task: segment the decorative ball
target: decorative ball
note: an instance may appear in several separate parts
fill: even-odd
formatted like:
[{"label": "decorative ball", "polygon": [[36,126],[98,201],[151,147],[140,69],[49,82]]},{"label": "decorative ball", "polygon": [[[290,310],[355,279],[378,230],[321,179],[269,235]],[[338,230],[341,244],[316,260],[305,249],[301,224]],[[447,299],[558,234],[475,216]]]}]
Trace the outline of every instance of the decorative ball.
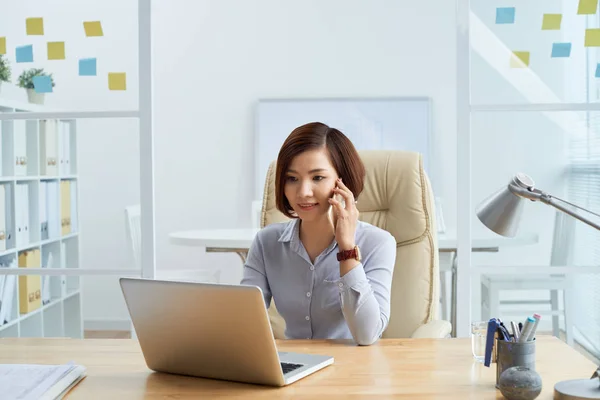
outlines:
[{"label": "decorative ball", "polygon": [[502,373],[499,379],[499,388],[503,396],[508,400],[533,400],[541,393],[542,387],[542,380],[539,374],[534,370],[527,367],[520,366],[516,366],[507,369]]}]

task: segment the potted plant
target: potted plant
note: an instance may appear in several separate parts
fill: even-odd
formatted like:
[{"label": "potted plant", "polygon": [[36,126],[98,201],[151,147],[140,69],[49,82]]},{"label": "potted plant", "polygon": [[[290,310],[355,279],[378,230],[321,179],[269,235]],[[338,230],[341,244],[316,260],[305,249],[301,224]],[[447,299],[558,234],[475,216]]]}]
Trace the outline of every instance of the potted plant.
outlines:
[{"label": "potted plant", "polygon": [[11,76],[11,71],[8,59],[6,59],[4,55],[0,55],[0,90],[2,82],[10,82]]},{"label": "potted plant", "polygon": [[26,89],[29,103],[42,104],[44,103],[44,97],[45,93],[40,93],[35,91],[34,87],[33,78],[37,76],[49,76],[53,88],[55,85],[52,74],[46,73],[43,68],[32,68],[22,72],[18,79],[17,85],[22,88]]}]

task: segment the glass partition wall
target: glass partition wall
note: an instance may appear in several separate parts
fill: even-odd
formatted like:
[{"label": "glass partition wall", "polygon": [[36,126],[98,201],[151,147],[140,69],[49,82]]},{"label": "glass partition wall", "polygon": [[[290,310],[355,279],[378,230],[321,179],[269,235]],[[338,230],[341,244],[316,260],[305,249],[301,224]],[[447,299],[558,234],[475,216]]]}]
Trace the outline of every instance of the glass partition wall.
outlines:
[{"label": "glass partition wall", "polygon": [[[558,198],[586,208],[596,213],[600,212],[599,194],[600,146],[598,126],[600,87],[600,37],[598,9],[584,6],[587,2],[559,1],[514,5],[473,0],[459,2],[458,47],[458,157],[468,158],[457,171],[460,184],[458,214],[461,225],[458,268],[459,282],[457,331],[461,337],[469,334],[468,323],[498,317],[506,321],[521,321],[535,313],[542,315],[541,332],[554,334],[571,345],[583,347],[588,354],[598,357],[600,338],[600,311],[594,306],[600,298],[600,236],[597,230],[545,204],[525,201],[520,227],[514,238],[504,238],[488,230],[476,217],[477,206],[486,198],[507,185],[516,173],[525,173],[535,181],[535,186]],[[465,254],[470,244],[482,237],[489,237],[498,244],[494,252]],[[580,210],[586,218],[600,218]],[[460,292],[469,289],[470,296]]]}]

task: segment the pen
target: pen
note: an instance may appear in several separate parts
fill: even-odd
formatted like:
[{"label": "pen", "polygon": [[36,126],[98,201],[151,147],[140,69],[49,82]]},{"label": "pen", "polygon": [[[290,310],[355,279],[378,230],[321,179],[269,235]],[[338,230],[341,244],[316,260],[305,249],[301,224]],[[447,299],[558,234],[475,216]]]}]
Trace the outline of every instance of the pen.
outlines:
[{"label": "pen", "polygon": [[536,321],[533,324],[530,335],[528,336],[527,341],[530,341],[534,339],[536,330],[542,316],[537,313],[533,315],[533,319]]},{"label": "pen", "polygon": [[513,321],[511,321],[510,323],[513,332],[514,342],[518,342],[520,336],[519,333],[520,333],[516,323]]},{"label": "pen", "polygon": [[523,343],[527,341],[528,341],[529,335],[531,334],[535,321],[532,317],[528,317],[526,321],[525,322],[519,341],[519,343]]}]

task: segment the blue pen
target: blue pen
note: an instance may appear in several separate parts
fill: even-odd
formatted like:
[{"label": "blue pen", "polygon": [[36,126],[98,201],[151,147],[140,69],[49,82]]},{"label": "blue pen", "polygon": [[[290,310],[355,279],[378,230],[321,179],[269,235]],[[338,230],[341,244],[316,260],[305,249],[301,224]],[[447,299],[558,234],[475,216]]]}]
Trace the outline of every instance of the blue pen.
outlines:
[{"label": "blue pen", "polygon": [[492,351],[494,343],[495,332],[498,330],[499,324],[495,318],[489,320],[488,324],[486,342],[486,349],[485,353],[484,366],[490,367],[491,361]]}]

